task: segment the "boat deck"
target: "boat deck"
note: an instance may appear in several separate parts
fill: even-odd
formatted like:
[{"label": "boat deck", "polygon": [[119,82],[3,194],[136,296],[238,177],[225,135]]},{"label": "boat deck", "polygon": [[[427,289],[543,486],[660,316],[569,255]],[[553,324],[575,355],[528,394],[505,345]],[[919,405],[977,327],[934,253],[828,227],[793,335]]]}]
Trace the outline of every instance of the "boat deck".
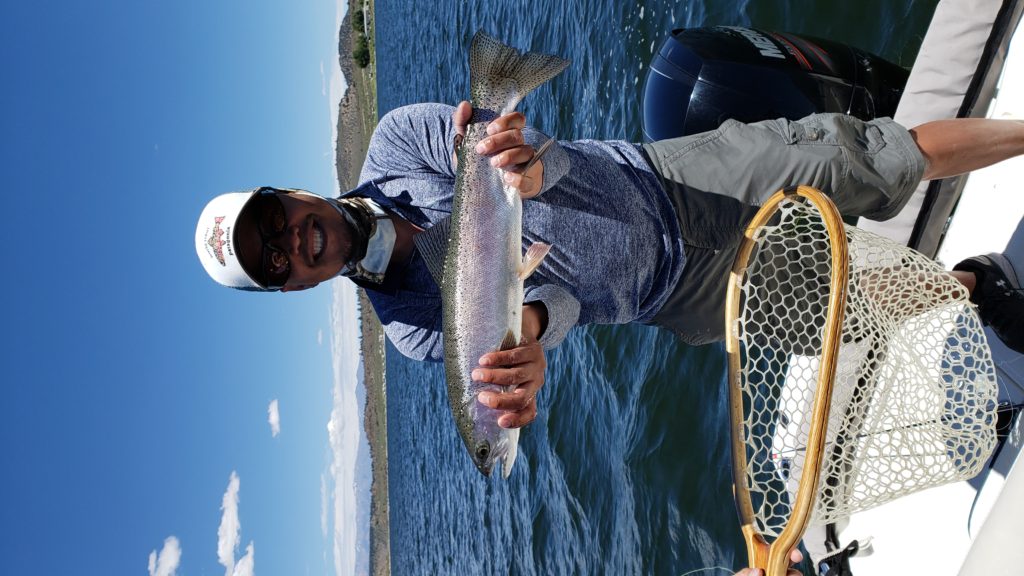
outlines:
[{"label": "boat deck", "polygon": [[[939,575],[1024,574],[1024,547],[1019,545],[1020,534],[1024,533],[1024,505],[1020,497],[1024,483],[1024,465],[1016,465],[1024,441],[1024,419],[1019,415],[1010,424],[1010,433],[988,468],[974,479],[920,492],[854,516],[845,527],[841,526],[840,541],[843,546],[856,538],[866,550],[850,561],[854,575],[934,574]],[[1019,158],[970,174],[935,258],[947,268],[970,256],[992,252],[1004,252],[1018,270],[1024,272],[1024,189],[1019,176],[1024,173],[1024,158]],[[1011,39],[1002,71],[986,116],[993,118],[1024,119],[1024,34]],[[1024,403],[1024,356],[1008,349],[995,335],[987,331],[999,380],[999,402],[1017,405]],[[821,551],[822,531],[811,530],[804,541],[813,557]],[[870,223],[865,227],[892,237],[909,236],[909,228],[885,230],[886,224]],[[991,515],[993,523],[986,527],[985,522]]]}]

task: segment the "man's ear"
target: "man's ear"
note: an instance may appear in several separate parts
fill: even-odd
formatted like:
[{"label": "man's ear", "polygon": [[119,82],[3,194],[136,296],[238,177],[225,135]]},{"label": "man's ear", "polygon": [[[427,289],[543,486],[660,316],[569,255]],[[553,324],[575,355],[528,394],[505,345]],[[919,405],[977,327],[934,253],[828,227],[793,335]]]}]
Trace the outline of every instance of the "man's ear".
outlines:
[{"label": "man's ear", "polygon": [[318,282],[313,284],[308,284],[292,286],[285,286],[280,289],[281,292],[285,292],[306,290],[314,287],[318,285]]}]

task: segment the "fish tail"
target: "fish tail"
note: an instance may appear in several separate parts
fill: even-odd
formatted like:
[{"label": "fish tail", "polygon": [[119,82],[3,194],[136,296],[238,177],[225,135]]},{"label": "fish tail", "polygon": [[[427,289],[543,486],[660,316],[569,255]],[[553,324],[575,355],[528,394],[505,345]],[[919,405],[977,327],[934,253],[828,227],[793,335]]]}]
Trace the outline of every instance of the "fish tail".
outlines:
[{"label": "fish tail", "polygon": [[524,54],[479,30],[473,38],[470,54],[470,78],[473,106],[501,113],[508,113],[530,92],[565,69],[571,62],[558,56],[528,52]]}]

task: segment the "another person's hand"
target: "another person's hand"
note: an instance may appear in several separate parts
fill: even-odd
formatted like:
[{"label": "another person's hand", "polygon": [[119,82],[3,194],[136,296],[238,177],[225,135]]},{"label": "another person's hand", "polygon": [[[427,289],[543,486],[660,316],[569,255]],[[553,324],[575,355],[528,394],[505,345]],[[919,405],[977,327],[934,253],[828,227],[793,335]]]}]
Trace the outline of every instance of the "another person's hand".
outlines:
[{"label": "another person's hand", "polygon": [[[517,111],[499,117],[487,125],[487,136],[477,144],[476,152],[491,157],[492,166],[505,170],[505,183],[518,189],[522,199],[531,198],[540,193],[543,180],[543,161],[539,160],[524,174],[523,169],[534,156],[536,152],[532,146],[525,144],[522,130],[526,124],[525,116]],[[469,102],[464,101],[459,103],[452,115],[453,122],[456,133],[455,142],[457,148],[466,134],[466,129],[472,116],[472,108]],[[457,169],[457,153],[453,153],[452,166]]]},{"label": "another person's hand", "polygon": [[[787,576],[801,576],[801,573],[791,566],[800,563],[803,559],[801,552],[797,549],[793,549],[790,554],[791,567],[787,572]],[[763,570],[755,568],[746,568],[736,573],[736,576],[764,576]]]},{"label": "another person's hand", "polygon": [[536,396],[544,382],[546,363],[543,349],[538,340],[546,327],[546,310],[542,304],[525,304],[523,308],[523,343],[516,348],[485,354],[480,360],[480,367],[473,371],[473,380],[508,386],[516,386],[513,391],[505,393],[488,391],[480,393],[478,400],[489,407],[507,412],[498,419],[498,424],[505,428],[517,428],[527,425],[535,419],[537,414]]}]

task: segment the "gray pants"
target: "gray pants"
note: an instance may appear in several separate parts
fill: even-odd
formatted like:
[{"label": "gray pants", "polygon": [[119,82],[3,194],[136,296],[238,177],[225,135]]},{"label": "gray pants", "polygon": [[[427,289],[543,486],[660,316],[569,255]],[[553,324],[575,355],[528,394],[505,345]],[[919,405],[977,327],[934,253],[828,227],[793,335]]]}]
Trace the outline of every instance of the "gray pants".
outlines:
[{"label": "gray pants", "polygon": [[675,207],[686,249],[686,267],[669,300],[651,322],[674,331],[685,343],[703,344],[724,339],[724,307],[728,277],[745,227],[765,200],[782,188],[804,184],[828,193],[843,215],[883,220],[896,215],[911,196],[925,170],[925,160],[908,131],[887,118],[866,122],[841,114],[817,114],[798,121],[776,120],[745,124],[730,120],[714,131],[644,145],[644,151]]}]

